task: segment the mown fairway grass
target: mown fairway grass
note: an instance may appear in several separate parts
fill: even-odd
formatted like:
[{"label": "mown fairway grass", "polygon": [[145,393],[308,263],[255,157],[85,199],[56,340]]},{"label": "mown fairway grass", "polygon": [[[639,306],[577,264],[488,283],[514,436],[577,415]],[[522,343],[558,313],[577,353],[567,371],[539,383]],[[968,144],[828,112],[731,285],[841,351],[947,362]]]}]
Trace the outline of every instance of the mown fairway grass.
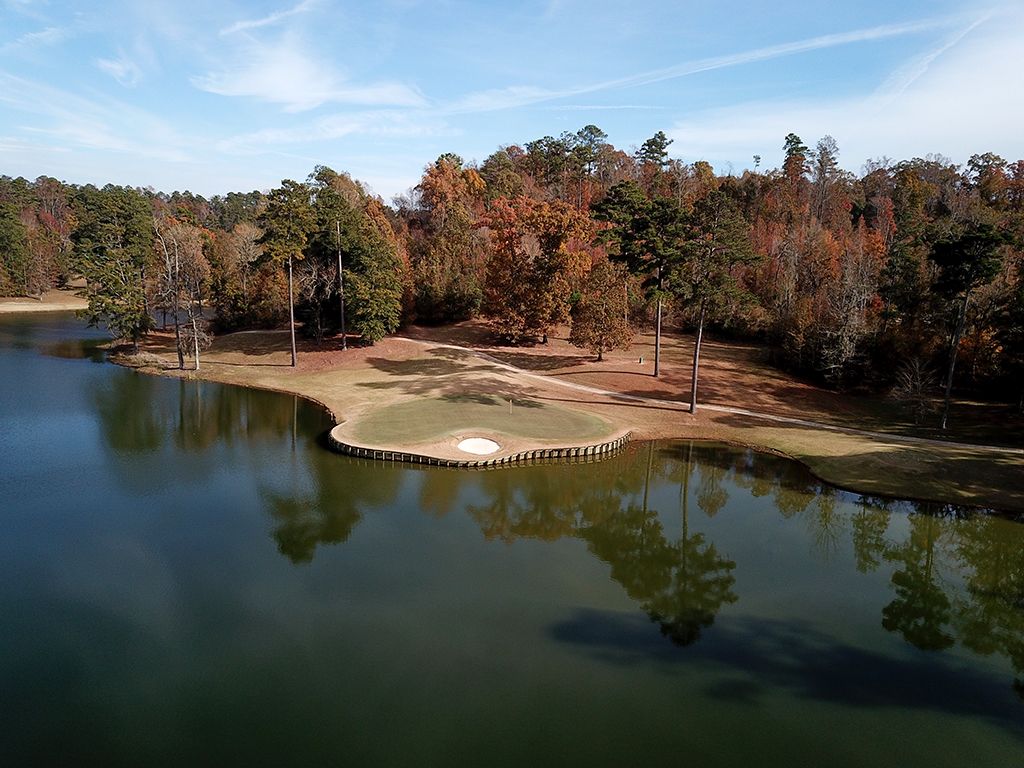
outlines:
[{"label": "mown fairway grass", "polygon": [[375,444],[424,442],[452,435],[496,432],[523,438],[546,440],[561,440],[582,444],[611,434],[609,425],[597,417],[529,399],[513,400],[511,408],[507,399],[490,395],[467,394],[418,399],[390,405],[367,414],[353,429],[357,439]]}]

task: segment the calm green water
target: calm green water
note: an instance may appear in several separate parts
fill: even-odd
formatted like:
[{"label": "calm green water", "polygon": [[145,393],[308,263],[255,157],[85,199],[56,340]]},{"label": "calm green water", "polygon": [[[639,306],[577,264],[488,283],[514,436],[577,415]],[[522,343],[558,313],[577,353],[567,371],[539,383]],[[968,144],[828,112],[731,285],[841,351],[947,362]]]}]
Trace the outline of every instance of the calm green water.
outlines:
[{"label": "calm green water", "polygon": [[0,319],[0,765],[389,765],[1014,766],[1024,764],[1024,525],[1002,518],[864,499],[824,487],[792,462],[723,447],[681,443],[639,445],[607,463],[473,473],[374,465],[332,455],[321,446],[329,422],[319,410],[291,397],[146,377],[104,363],[93,345],[104,337],[65,316]]}]

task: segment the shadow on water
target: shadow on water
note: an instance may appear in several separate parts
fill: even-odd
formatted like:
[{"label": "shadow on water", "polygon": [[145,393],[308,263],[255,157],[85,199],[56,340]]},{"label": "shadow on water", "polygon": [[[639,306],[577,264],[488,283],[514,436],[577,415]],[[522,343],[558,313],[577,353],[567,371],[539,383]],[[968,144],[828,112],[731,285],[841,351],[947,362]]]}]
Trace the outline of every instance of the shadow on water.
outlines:
[{"label": "shadow on water", "polygon": [[65,359],[84,359],[96,363],[106,362],[106,341],[99,339],[78,339],[62,341],[44,346],[41,351],[48,356]]},{"label": "shadow on water", "polygon": [[842,642],[807,625],[790,622],[742,618],[726,621],[714,632],[714,640],[681,655],[651,633],[649,624],[636,615],[580,608],[571,618],[553,624],[548,631],[554,640],[583,650],[605,663],[628,667],[641,663],[654,664],[668,672],[697,664],[710,665],[725,675],[706,689],[707,695],[752,706],[769,706],[772,689],[781,689],[803,698],[861,708],[903,708],[982,717],[1020,735],[1019,710],[994,710],[991,700],[1003,698],[1006,684],[995,673],[969,668],[933,655],[894,658]]}]

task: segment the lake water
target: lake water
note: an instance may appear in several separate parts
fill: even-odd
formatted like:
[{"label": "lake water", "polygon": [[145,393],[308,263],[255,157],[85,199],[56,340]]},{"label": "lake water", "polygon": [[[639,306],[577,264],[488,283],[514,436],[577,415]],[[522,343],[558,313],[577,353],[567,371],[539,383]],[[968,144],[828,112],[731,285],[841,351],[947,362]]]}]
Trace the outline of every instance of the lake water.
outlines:
[{"label": "lake water", "polygon": [[792,461],[698,442],[636,444],[604,463],[473,472],[369,464],[332,454],[323,445],[330,422],[318,408],[290,396],[146,376],[105,363],[95,345],[105,337],[66,315],[0,318],[0,765],[352,765],[1024,766],[1024,524],[945,506],[871,500],[824,486]]}]

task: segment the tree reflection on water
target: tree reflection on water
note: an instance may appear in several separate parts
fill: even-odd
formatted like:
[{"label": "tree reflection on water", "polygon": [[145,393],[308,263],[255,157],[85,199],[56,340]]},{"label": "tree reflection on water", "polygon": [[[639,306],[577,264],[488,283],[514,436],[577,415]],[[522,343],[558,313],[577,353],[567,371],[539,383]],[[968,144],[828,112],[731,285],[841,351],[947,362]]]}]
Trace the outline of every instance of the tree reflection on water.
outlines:
[{"label": "tree reflection on water", "polygon": [[[947,505],[882,499],[846,493],[820,482],[794,461],[725,446],[676,442],[637,446],[598,464],[474,472],[413,468],[346,459],[329,453],[309,436],[323,433],[328,423],[323,412],[290,397],[188,381],[179,382],[176,397],[162,397],[155,378],[127,374],[110,378],[92,393],[102,446],[110,452],[113,467],[131,488],[174,458],[180,472],[192,473],[192,480],[216,471],[216,450],[250,451],[255,444],[268,443],[289,457],[258,488],[278,550],[296,565],[313,561],[318,546],[344,544],[370,511],[387,511],[404,479],[412,479],[420,510],[438,518],[464,511],[487,539],[503,541],[576,539],[608,567],[610,576],[675,645],[688,646],[699,641],[723,608],[741,601],[735,578],[745,567],[715,541],[713,522],[764,498],[781,521],[795,521],[806,528],[813,558],[864,574],[888,570],[890,599],[879,608],[881,626],[920,651],[939,652],[959,646],[981,656],[1000,655],[1009,658],[1024,698],[1024,525],[1014,519]],[[665,526],[677,520],[679,536],[668,536]],[[679,508],[667,509],[673,487]],[[703,514],[695,521],[692,505]]]},{"label": "tree reflection on water", "polygon": [[[694,526],[691,504],[708,520],[729,513],[731,493],[769,498],[781,519],[803,521],[816,557],[828,563],[847,550],[860,574],[890,568],[891,601],[880,607],[880,625],[922,651],[941,651],[958,645],[980,655],[1001,654],[1011,660],[1020,692],[1024,675],[1024,526],[1012,519],[949,505],[879,499],[846,493],[818,481],[797,463],[751,451],[709,444],[669,443],[640,447],[596,465],[473,472],[417,470],[420,508],[438,518],[464,509],[486,538],[511,544],[522,538],[551,542],[574,537],[609,568],[609,575],[674,644],[685,647],[699,641],[724,607],[739,602],[735,576],[744,566],[722,551],[705,526]],[[266,493],[280,551],[297,563],[311,560],[317,545],[345,542],[368,507],[384,507],[397,479],[382,481],[380,472],[399,472],[396,467],[336,458],[331,463],[314,462],[319,471],[312,496]],[[664,499],[665,486],[678,486],[679,535],[674,539],[664,530],[669,511],[656,509],[651,499]],[[473,502],[459,506],[467,490]]]}]

